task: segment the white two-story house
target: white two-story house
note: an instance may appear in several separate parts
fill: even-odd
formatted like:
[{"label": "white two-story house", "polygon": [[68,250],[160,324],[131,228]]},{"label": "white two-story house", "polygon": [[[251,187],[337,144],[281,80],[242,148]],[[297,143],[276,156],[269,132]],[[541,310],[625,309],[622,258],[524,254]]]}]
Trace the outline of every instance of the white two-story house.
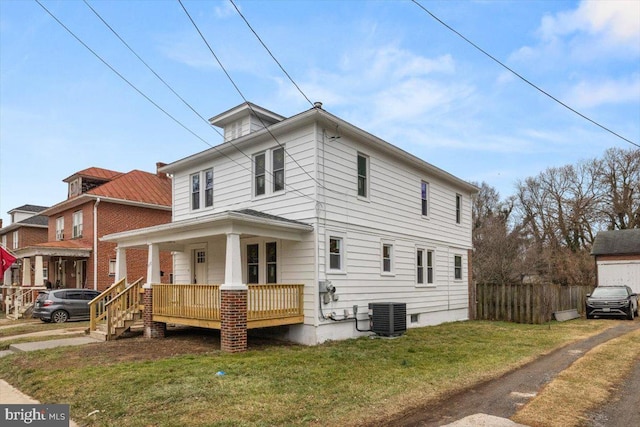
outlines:
[{"label": "white two-story house", "polygon": [[[161,167],[161,171],[172,175],[173,195],[172,223],[111,235],[103,239],[117,243],[118,277],[123,277],[127,249],[146,247],[149,252],[149,281],[157,277],[157,251],[174,251],[174,286],[200,284],[249,288],[249,311],[268,301],[268,297],[250,293],[277,285],[295,284],[299,287],[300,317],[275,330],[289,340],[306,344],[362,336],[369,327],[368,304],[390,302],[405,305],[407,328],[468,319],[471,252],[472,248],[471,199],[478,188],[325,111],[321,104],[288,118],[247,102],[209,119],[212,125],[223,128],[225,143]],[[207,325],[209,314],[181,314],[201,318],[184,324]],[[175,317],[157,315],[160,321],[177,322]],[[279,323],[263,321],[255,327],[274,326]],[[172,304],[187,304],[183,297]]]}]

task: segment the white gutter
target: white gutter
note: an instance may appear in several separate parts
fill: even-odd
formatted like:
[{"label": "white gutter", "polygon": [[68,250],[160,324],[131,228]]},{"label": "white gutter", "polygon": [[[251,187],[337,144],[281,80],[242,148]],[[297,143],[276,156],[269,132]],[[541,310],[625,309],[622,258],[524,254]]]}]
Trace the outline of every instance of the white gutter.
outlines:
[{"label": "white gutter", "polygon": [[93,211],[93,238],[94,240],[93,257],[94,264],[93,269],[93,277],[94,287],[93,285],[94,290],[97,290],[98,265],[98,243],[97,228],[98,230],[97,223],[98,219],[97,212],[97,208],[101,200],[99,196],[94,204]]}]

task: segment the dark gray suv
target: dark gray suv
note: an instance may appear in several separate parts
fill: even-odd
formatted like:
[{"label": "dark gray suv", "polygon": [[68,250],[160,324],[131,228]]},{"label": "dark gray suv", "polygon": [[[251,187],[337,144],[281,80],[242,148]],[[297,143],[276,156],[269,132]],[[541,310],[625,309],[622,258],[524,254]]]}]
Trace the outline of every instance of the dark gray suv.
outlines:
[{"label": "dark gray suv", "polygon": [[88,289],[77,289],[62,289],[41,291],[38,296],[34,305],[32,317],[40,319],[45,322],[49,322],[62,323],[68,320],[87,320],[89,317],[89,307],[88,303],[101,293],[97,291]]},{"label": "dark gray suv", "polygon": [[632,320],[638,313],[638,297],[629,286],[597,286],[591,294],[587,295],[585,307],[587,320],[596,316],[626,316],[627,319]]}]

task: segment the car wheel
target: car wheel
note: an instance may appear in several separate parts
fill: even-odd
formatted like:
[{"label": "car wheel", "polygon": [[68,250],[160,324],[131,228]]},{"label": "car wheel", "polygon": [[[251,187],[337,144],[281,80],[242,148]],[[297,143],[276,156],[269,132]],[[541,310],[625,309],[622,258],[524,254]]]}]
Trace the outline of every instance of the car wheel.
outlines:
[{"label": "car wheel", "polygon": [[634,316],[635,312],[632,306],[630,306],[627,315],[627,319],[630,320],[634,320]]},{"label": "car wheel", "polygon": [[59,310],[54,312],[51,316],[51,320],[56,323],[63,323],[67,321],[69,316],[68,316],[67,312],[66,312],[62,310]]},{"label": "car wheel", "polygon": [[587,313],[586,316],[587,319],[592,319],[595,317],[592,315]]}]

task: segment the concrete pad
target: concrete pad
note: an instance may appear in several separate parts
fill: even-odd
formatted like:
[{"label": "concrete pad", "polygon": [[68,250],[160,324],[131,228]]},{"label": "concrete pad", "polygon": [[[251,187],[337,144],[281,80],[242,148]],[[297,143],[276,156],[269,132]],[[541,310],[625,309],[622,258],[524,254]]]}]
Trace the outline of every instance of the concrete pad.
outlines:
[{"label": "concrete pad", "polygon": [[561,322],[564,321],[576,319],[581,317],[581,316],[577,311],[577,309],[571,309],[567,310],[557,311],[553,313],[556,320]]},{"label": "concrete pad", "polygon": [[10,345],[9,350],[16,352],[21,352],[34,351],[67,346],[75,346],[101,342],[91,337],[76,337],[74,338],[58,339],[54,340],[34,342],[14,344]]},{"label": "concrete pad", "polygon": [[448,427],[528,427],[521,424],[516,423],[508,419],[480,413],[478,414],[471,415],[462,419],[446,425]]}]

